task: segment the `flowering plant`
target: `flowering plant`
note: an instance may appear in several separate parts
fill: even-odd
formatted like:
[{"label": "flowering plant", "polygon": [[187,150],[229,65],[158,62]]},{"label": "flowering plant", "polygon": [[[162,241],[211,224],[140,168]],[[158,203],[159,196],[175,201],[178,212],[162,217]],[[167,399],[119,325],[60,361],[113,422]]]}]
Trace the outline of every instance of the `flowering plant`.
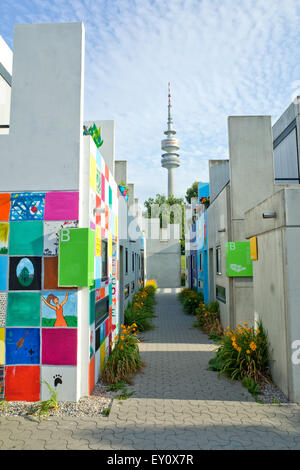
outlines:
[{"label": "flowering plant", "polygon": [[201,197],[200,199],[200,203],[205,205],[209,205],[210,201],[210,197]]},{"label": "flowering plant", "polygon": [[242,325],[238,324],[236,328],[231,329],[228,325],[215,358],[210,361],[210,366],[221,373],[224,373],[233,379],[242,379],[245,377],[250,377],[256,382],[270,379],[269,361],[268,344],[267,335],[264,329],[261,320],[257,329],[248,326],[245,321]]}]

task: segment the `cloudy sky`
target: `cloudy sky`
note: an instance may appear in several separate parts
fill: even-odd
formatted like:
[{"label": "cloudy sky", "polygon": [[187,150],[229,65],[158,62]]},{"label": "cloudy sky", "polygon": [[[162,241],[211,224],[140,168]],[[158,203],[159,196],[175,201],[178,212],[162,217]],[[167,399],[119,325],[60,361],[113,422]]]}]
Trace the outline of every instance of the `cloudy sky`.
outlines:
[{"label": "cloudy sky", "polygon": [[66,22],[84,21],[86,33],[85,81],[85,119],[116,119],[116,159],[128,159],[128,182],[135,184],[135,195],[141,201],[157,193],[167,193],[167,171],[160,166],[160,144],[167,122],[167,84],[171,82],[174,127],[180,142],[181,165],[175,172],[175,195],[181,197],[195,180],[208,181],[208,159],[228,158],[227,115],[271,115],[274,122],[290,103],[300,87],[300,0],[172,0],[0,0],[0,34],[13,49],[13,26],[17,23]]}]

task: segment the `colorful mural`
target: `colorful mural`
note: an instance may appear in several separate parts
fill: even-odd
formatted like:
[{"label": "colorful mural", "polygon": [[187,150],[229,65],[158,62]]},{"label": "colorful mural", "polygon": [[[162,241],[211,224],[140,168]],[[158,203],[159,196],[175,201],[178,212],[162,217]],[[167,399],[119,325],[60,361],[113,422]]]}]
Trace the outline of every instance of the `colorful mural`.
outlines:
[{"label": "colorful mural", "polygon": [[[62,400],[77,400],[77,354],[79,302],[78,297],[80,290],[89,289],[89,343],[89,354],[86,365],[89,371],[88,390],[92,391],[101,373],[105,358],[109,353],[109,343],[118,330],[118,236],[117,232],[118,188],[105,162],[95,146],[91,147],[88,198],[89,227],[79,229],[79,191],[0,193],[0,397],[10,400],[36,401],[48,398],[48,389],[42,383],[43,379],[57,389]],[[102,259],[102,242],[106,243],[106,260]]]}]

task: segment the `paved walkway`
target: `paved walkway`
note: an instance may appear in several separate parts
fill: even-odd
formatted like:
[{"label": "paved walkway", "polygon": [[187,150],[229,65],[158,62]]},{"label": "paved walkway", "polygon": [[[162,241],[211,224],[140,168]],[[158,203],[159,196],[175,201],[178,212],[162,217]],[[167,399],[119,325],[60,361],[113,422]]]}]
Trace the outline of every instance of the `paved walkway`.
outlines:
[{"label": "paved walkway", "polygon": [[181,450],[212,449],[300,449],[300,405],[263,405],[256,403],[244,387],[238,382],[232,382],[214,372],[207,370],[209,359],[214,356],[214,346],[200,330],[193,327],[194,318],[183,314],[181,306],[173,291],[164,289],[157,295],[156,328],[145,334],[141,349],[142,358],[146,365],[142,372],[136,375],[133,385],[128,389],[136,391],[132,397],[124,401],[114,401],[109,418],[80,419],[70,418],[53,419],[39,423],[20,417],[0,418],[0,449],[101,449],[116,450],[120,449]]}]

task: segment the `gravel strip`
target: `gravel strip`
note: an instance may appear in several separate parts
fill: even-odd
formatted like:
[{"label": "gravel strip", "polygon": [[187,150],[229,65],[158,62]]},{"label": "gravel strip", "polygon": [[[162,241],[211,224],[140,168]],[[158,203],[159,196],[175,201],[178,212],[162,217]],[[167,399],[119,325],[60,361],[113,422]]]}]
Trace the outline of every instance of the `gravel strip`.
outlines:
[{"label": "gravel strip", "polygon": [[[116,392],[112,392],[108,391],[106,386],[99,382],[98,382],[90,396],[83,397],[77,402],[59,402],[57,410],[49,410],[48,415],[50,416],[57,417],[70,416],[83,417],[108,416],[102,412],[111,408],[114,397],[120,394],[120,391]],[[12,401],[0,406],[0,416],[23,416],[27,415],[31,408],[37,404],[36,402],[26,402]],[[38,413],[36,415],[38,418]]]},{"label": "gravel strip", "polygon": [[271,383],[270,384],[266,383],[265,384],[261,384],[259,385],[260,391],[256,398],[266,404],[270,404],[291,403],[288,399],[283,393],[275,384]]}]

